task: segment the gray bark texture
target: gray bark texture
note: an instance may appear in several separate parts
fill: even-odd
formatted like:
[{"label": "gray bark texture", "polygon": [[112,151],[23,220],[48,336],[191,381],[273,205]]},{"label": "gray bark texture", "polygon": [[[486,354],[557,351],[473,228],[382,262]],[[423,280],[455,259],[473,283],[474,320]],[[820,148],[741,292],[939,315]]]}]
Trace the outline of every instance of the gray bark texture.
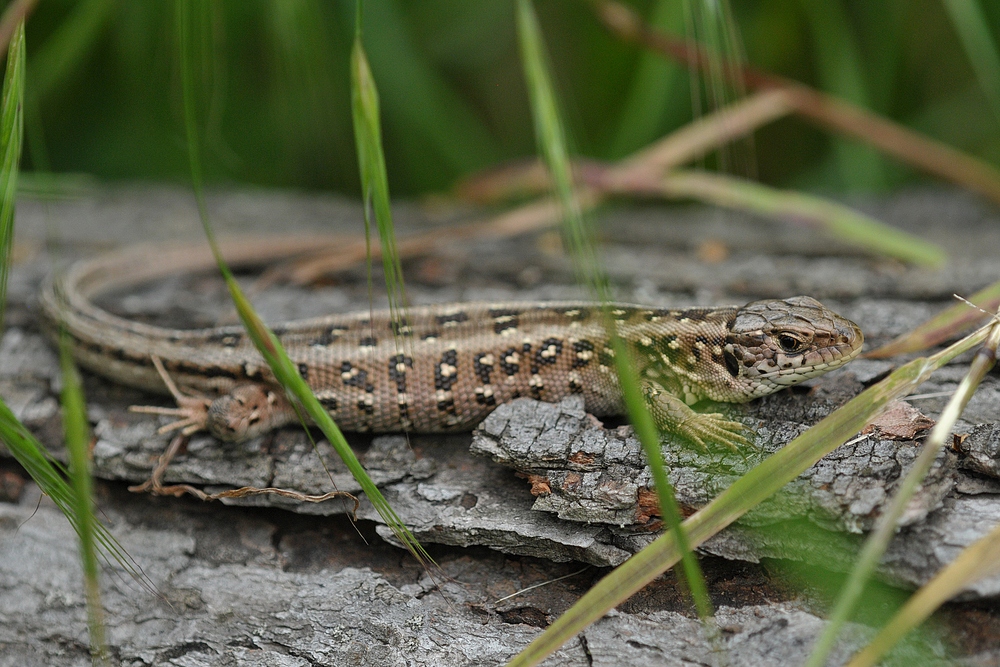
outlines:
[{"label": "gray bark texture", "polygon": [[[650,475],[630,426],[597,421],[573,398],[551,405],[523,398],[498,408],[472,435],[351,437],[360,458],[391,504],[442,567],[428,573],[401,549],[362,494],[357,524],[343,516],[354,504],[339,498],[315,505],[269,495],[214,503],[129,493],[125,486],[146,480],[170,438],[156,434],[159,418],[127,412],[128,405],[170,402],[86,375],[100,515],[154,584],[155,596],[110,565],[103,580],[110,646],[122,665],[500,665],[511,658],[608,571],[656,538],[662,526]],[[713,643],[695,618],[683,587],[668,573],[563,647],[549,665],[720,664],[779,665],[800,663],[824,624],[820,614],[861,543],[916,457],[923,437],[966,370],[967,356],[942,370],[919,390],[924,397],[898,404],[877,425],[835,451],[700,549],[720,633]],[[893,224],[943,245],[954,260],[934,273],[860,255],[817,232],[699,208],[624,208],[604,214],[604,258],[620,300],[672,307],[745,302],[757,298],[809,293],[862,325],[871,350],[951,304],[951,293],[967,295],[998,279],[1000,212],[966,195],[921,190],[858,205]],[[196,214],[188,194],[163,188],[121,187],[56,202],[19,202],[17,260],[11,274],[7,327],[0,342],[0,396],[58,457],[61,451],[58,360],[40,326],[35,298],[40,280],[55,264],[123,242],[196,236]],[[81,665],[89,663],[83,590],[73,530],[16,465],[0,456],[0,665]],[[956,429],[956,445],[942,453],[914,501],[878,572],[882,583],[906,589],[922,584],[1000,521],[1000,377],[989,375]],[[701,450],[667,438],[662,448],[682,511],[696,512],[743,473],[902,362],[860,360],[804,386],[743,406],[720,406],[754,432],[755,450]],[[430,255],[407,260],[408,295],[413,302],[579,298],[570,262],[543,236],[443,244]],[[233,446],[196,434],[166,471],[165,482],[193,484],[209,493],[240,486],[277,487],[309,494],[360,490],[325,440],[314,447],[302,429],[287,429]],[[1000,576],[978,582],[927,631],[897,652],[894,662],[992,664],[1000,658],[1000,617],[990,604],[1000,591]],[[260,233],[280,219],[285,229],[358,231],[361,209],[338,198],[274,193],[219,193],[210,198],[213,219],[222,233]],[[228,311],[224,290],[213,276],[170,279],[129,294],[108,295],[105,306],[127,317],[174,326],[204,326]],[[364,270],[338,274],[336,285],[310,288],[275,286],[253,298],[268,321],[369,308]],[[417,232],[445,222],[404,204],[397,209],[397,226]],[[830,664],[842,664],[873,632],[861,624],[848,628]],[[708,242],[729,249],[721,263],[698,259],[697,249]],[[877,595],[861,621],[878,622]],[[47,229],[58,227],[60,244],[45,243]]]}]

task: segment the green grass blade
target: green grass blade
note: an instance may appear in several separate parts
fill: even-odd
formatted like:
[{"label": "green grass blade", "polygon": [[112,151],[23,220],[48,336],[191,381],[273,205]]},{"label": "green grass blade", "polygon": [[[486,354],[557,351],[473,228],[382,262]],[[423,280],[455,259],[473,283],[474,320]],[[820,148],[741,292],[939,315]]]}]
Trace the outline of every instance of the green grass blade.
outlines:
[{"label": "green grass blade", "polygon": [[[973,325],[983,320],[987,314],[963,302],[959,302],[908,332],[900,336],[874,351],[864,354],[868,358],[884,358],[924,350],[937,345],[968,329]],[[968,297],[968,301],[986,311],[992,311],[1000,307],[1000,280]]]},{"label": "green grass blade", "polygon": [[872,642],[847,663],[847,667],[867,667],[877,664],[882,656],[925,620],[943,604],[967,587],[982,578],[996,574],[1000,560],[1000,525],[985,536],[962,551],[956,559],[943,569],[929,582],[915,593],[883,629],[876,636]]},{"label": "green grass blade", "polygon": [[585,227],[579,203],[574,193],[567,141],[549,70],[539,25],[530,0],[518,0],[516,7],[520,49],[531,106],[537,145],[549,170],[557,198],[563,210],[564,229],[575,260],[579,276],[598,297],[602,301],[608,301],[606,281],[596,269],[598,262],[593,246],[588,240],[589,234]]},{"label": "green grass blade", "polygon": [[[90,505],[89,476],[79,482],[73,477],[76,489],[70,487],[65,480],[66,471],[62,465],[50,459],[43,447],[0,399],[0,438],[11,454],[45,494],[49,496],[67,518],[81,539],[81,550],[90,551],[90,562],[84,566],[92,573],[96,571],[97,549],[107,559],[117,561],[125,571],[148,590],[156,590],[130,557],[103,525],[94,520]],[[19,162],[23,136],[23,109],[25,74],[25,37],[23,20],[13,31],[8,51],[0,112],[0,227],[0,326],[2,329],[2,314],[6,299],[6,290],[10,253],[13,237],[13,221]],[[88,610],[96,623],[92,641],[99,657],[102,643],[99,620],[99,600],[94,607],[90,604],[96,585],[96,578],[87,581]],[[82,420],[84,434],[86,429],[81,397],[76,397],[72,416]],[[79,433],[81,422],[76,421],[73,433]],[[88,444],[84,435],[83,451],[85,455]],[[86,470],[85,466],[77,466],[77,470]],[[29,3],[21,3],[21,10]]]},{"label": "green grass blade", "polygon": [[79,524],[72,506],[73,491],[65,480],[66,469],[59,463],[49,458],[44,446],[35,439],[24,425],[17,419],[4,402],[0,401],[0,438],[16,461],[20,464],[40,488],[45,495],[49,496],[64,514],[76,530]]},{"label": "green grass blade", "polygon": [[60,339],[60,359],[63,386],[61,396],[63,426],[69,460],[69,473],[72,491],[72,503],[77,522],[80,545],[80,553],[85,585],[90,648],[94,664],[111,665],[110,656],[106,641],[104,614],[100,592],[98,552],[95,531],[97,523],[94,514],[89,449],[90,437],[81,382],[73,360],[70,342],[64,334]]},{"label": "green grass blade", "polygon": [[430,557],[391,507],[369,476],[351,449],[342,433],[326,410],[320,403],[274,335],[256,314],[223,262],[220,265],[238,313],[249,335],[274,373],[277,380],[298,402],[312,420],[321,430],[354,477],[376,510],[402,544],[422,562],[433,562]]},{"label": "green grass blade", "polygon": [[336,183],[343,189],[351,189],[357,177],[357,166],[345,158],[355,151],[349,129],[351,109],[342,102],[349,96],[349,82],[343,64],[349,60],[350,33],[339,19],[344,12],[333,2],[266,2],[266,26],[272,37],[279,75],[275,81],[275,117],[271,123],[258,119],[254,124],[261,129],[280,128],[282,151],[272,157],[272,168],[282,173],[286,182],[300,187],[321,186],[325,183]]},{"label": "green grass blade", "polygon": [[501,157],[490,127],[482,120],[482,114],[450,76],[445,76],[439,63],[433,61],[416,36],[413,16],[417,12],[398,0],[379,0],[364,4],[365,18],[370,28],[365,34],[369,61],[383,88],[383,111],[385,120],[407,141],[393,141],[395,167],[410,173],[414,187],[425,191],[447,187],[455,175],[464,174],[493,164]]},{"label": "green grass blade", "polygon": [[10,41],[13,37],[15,32],[20,28],[34,9],[37,4],[38,0],[14,0],[7,4],[0,19],[0,49],[9,47]]},{"label": "green grass blade", "polygon": [[44,448],[17,419],[4,402],[0,401],[0,438],[16,461],[21,465],[40,488],[44,494],[50,497],[76,528],[77,522],[70,504],[72,491],[62,475],[65,471],[62,465],[49,459]]},{"label": "green grass blade", "polygon": [[530,0],[519,0],[516,8],[522,59],[529,90],[537,141],[552,178],[563,213],[563,227],[579,277],[590,287],[595,298],[604,305],[604,323],[610,335],[615,353],[616,366],[628,413],[643,446],[652,472],[663,518],[681,546],[684,560],[684,574],[700,617],[705,621],[714,614],[699,564],[687,545],[687,540],[680,523],[680,511],[667,476],[660,449],[659,434],[647,407],[626,345],[617,334],[614,320],[607,307],[610,298],[607,278],[600,265],[592,238],[574,191],[567,141],[547,65],[541,32]]},{"label": "green grass blade", "polygon": [[7,286],[14,232],[14,212],[17,189],[17,182],[23,137],[23,113],[25,74],[25,49],[24,26],[22,21],[15,30],[8,48],[7,61],[0,104],[0,331],[2,331],[6,302]]},{"label": "green grass blade", "polygon": [[[356,32],[351,61],[352,114],[362,191],[365,219],[366,239],[370,236],[370,219],[373,212],[381,244],[381,254],[391,316],[398,323],[405,315],[403,311],[406,305],[402,268],[397,247],[391,208],[387,172],[382,141],[378,90],[370,69],[361,38],[361,1],[358,0]],[[396,341],[399,348],[403,338],[397,334]]]},{"label": "green grass blade", "polygon": [[[630,422],[643,447],[652,475],[662,518],[669,532],[675,536],[680,554],[683,572],[682,584],[687,584],[697,612],[713,639],[716,635],[715,626],[707,623],[715,614],[702,571],[682,523],[682,518],[672,485],[669,480],[660,445],[660,433],[649,411],[626,346],[620,336],[613,335],[612,340],[615,357],[615,364]],[[614,321],[606,311],[605,316],[608,327],[614,329]]]},{"label": "green grass blade", "polygon": [[[62,465],[48,456],[44,447],[13,414],[4,402],[0,399],[0,439],[17,462],[22,466],[44,494],[48,496],[66,517],[76,532],[80,534],[80,521],[74,510],[74,491],[66,481],[67,472]],[[97,522],[94,526],[94,540],[100,549],[103,559],[115,561],[135,580],[147,590],[155,594],[155,588],[151,582],[103,524]]]},{"label": "green grass blade", "polygon": [[953,24],[978,80],[980,86],[999,122],[1000,120],[1000,53],[990,29],[990,24],[978,0],[943,0],[943,4]]},{"label": "green grass blade", "polygon": [[117,0],[81,0],[74,4],[71,12],[59,25],[53,34],[49,35],[38,52],[34,53],[30,67],[31,93],[35,99],[44,98],[48,93],[57,88],[79,67],[86,62],[85,54],[92,48],[102,29],[107,23],[112,12],[118,5]]},{"label": "green grass blade", "polygon": [[190,11],[190,1],[178,0],[176,7],[176,18],[181,61],[185,129],[193,187],[202,224],[207,238],[245,329],[278,381],[322,431],[334,449],[344,462],[374,507],[399,540],[419,559],[425,562],[432,562],[426,552],[385,499],[354,454],[342,433],[303,379],[276,337],[256,313],[238,285],[223,258],[212,230],[205,200],[200,159],[200,141],[197,118],[195,55],[196,45],[192,43],[192,33],[200,27]]},{"label": "green grass blade", "polygon": [[[864,77],[865,69],[859,47],[855,38],[844,7],[841,3],[815,2],[804,0],[801,5],[809,27],[815,52],[814,58],[823,88],[841,98],[865,108],[871,107]],[[870,147],[840,139],[834,139],[834,154],[841,179],[849,189],[867,191],[884,189],[887,180],[880,156]]]},{"label": "green grass blade", "polygon": [[[975,582],[985,577],[995,575],[1000,567],[1000,527],[996,527],[988,534],[965,549],[930,581],[918,590],[882,629],[871,642],[848,663],[848,667],[865,667],[876,664],[884,654],[897,644],[910,632],[926,620],[937,608]],[[997,345],[1000,341],[1000,326],[994,326],[990,342],[984,347],[993,351],[978,355],[974,363],[982,361],[980,367],[985,368],[995,363]],[[970,384],[976,380],[970,371]]]},{"label": "green grass blade", "polygon": [[947,259],[946,253],[938,247],[841,204],[799,192],[779,190],[753,182],[705,172],[677,172],[668,175],[662,182],[661,193],[668,197],[693,198],[723,207],[806,223],[822,229],[833,237],[869,251],[916,264],[937,267],[943,265]]},{"label": "green grass blade", "polygon": [[[693,107],[695,117],[702,116],[703,108],[713,112],[724,108],[746,96],[746,78],[739,74],[745,67],[745,57],[737,25],[733,16],[729,0],[685,0],[684,4],[686,24],[685,31],[690,42],[702,45],[702,68],[696,73],[696,67],[689,68]],[[717,145],[717,164],[720,171],[738,174],[749,178],[756,177],[756,161],[751,135],[743,142],[725,144],[720,140]]]},{"label": "green grass blade", "polygon": [[[644,49],[639,54],[622,108],[614,122],[615,127],[605,152],[609,160],[619,159],[656,140],[670,127],[678,125],[690,116],[690,105],[682,70],[675,65]],[[650,25],[675,32],[683,29],[683,10],[681,4],[672,0],[657,0],[650,11]]]},{"label": "green grass blade", "polygon": [[867,584],[895,534],[897,524],[913,495],[926,476],[946,441],[951,441],[952,429],[983,378],[995,364],[998,344],[1000,340],[1000,323],[995,323],[983,349],[974,358],[969,371],[958,387],[935,425],[920,454],[901,483],[888,507],[884,509],[874,529],[868,537],[840,594],[824,630],[807,662],[805,667],[822,667],[835,644],[841,630],[855,609]]},{"label": "green grass blade", "polygon": [[[697,547],[774,493],[817,461],[847,440],[893,401],[908,394],[925,381],[932,372],[960,354],[983,342],[989,333],[985,327],[931,357],[916,359],[894,371],[890,376],[868,389],[825,418],[734,482],[729,488],[683,523],[692,547]],[[681,553],[673,532],[667,532],[601,580],[512,661],[509,667],[524,667],[537,664],[586,626],[594,622],[679,561]]]}]

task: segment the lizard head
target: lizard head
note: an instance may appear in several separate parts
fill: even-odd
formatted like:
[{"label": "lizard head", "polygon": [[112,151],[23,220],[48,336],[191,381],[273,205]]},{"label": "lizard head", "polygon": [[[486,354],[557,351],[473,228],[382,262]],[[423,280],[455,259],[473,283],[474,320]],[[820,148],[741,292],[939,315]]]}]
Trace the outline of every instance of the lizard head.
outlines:
[{"label": "lizard head", "polygon": [[746,400],[766,395],[842,366],[860,353],[864,338],[860,328],[853,322],[828,309],[813,298],[802,296],[781,300],[765,300],[752,302],[739,309],[729,325],[723,352],[723,360],[733,383],[746,395]]}]

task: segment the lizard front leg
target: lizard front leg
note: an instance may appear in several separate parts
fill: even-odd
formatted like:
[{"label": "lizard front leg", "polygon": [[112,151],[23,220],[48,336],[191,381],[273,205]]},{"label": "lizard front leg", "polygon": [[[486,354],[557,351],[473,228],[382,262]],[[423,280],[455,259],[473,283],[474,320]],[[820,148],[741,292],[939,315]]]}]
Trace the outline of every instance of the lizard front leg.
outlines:
[{"label": "lizard front leg", "polygon": [[684,401],[668,392],[654,380],[642,380],[641,387],[654,420],[659,428],[685,438],[706,449],[709,443],[721,443],[734,450],[743,445],[751,444],[742,434],[746,427],[741,423],[729,420],[724,415],[717,413],[699,413],[690,408]]}]

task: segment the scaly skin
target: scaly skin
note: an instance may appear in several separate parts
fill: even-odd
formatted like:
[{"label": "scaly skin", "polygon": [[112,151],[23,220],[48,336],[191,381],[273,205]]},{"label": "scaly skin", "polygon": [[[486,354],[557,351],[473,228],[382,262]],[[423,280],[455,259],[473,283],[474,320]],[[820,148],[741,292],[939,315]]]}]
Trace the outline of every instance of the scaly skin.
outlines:
[{"label": "scaly skin", "polygon": [[[624,407],[600,307],[582,302],[530,303],[466,303],[410,308],[404,325],[395,325],[386,312],[339,315],[275,325],[273,330],[319,399],[344,430],[437,432],[470,429],[501,403],[523,395],[554,402],[570,394],[583,394],[587,410],[598,415],[619,414]],[[630,350],[657,425],[697,443],[745,444],[741,425],[716,414],[695,413],[689,406],[706,399],[740,404],[842,366],[859,353],[864,339],[859,327],[807,296],[788,299],[757,301],[741,307],[661,309],[622,304],[609,306],[619,334]],[[94,306],[89,299],[102,290],[125,287],[171,273],[209,268],[212,259],[204,248],[192,246],[135,248],[78,263],[46,284],[41,301],[49,320],[64,324],[80,365],[120,383],[158,392],[167,388],[153,361],[157,358],[181,390],[218,395],[213,399],[179,397],[181,425],[190,433],[203,427],[221,440],[240,441],[296,420],[296,413],[240,326],[185,331],[156,327],[121,319]],[[231,260],[237,264],[266,262],[316,245],[313,239],[296,246],[296,241],[240,243]]]}]

